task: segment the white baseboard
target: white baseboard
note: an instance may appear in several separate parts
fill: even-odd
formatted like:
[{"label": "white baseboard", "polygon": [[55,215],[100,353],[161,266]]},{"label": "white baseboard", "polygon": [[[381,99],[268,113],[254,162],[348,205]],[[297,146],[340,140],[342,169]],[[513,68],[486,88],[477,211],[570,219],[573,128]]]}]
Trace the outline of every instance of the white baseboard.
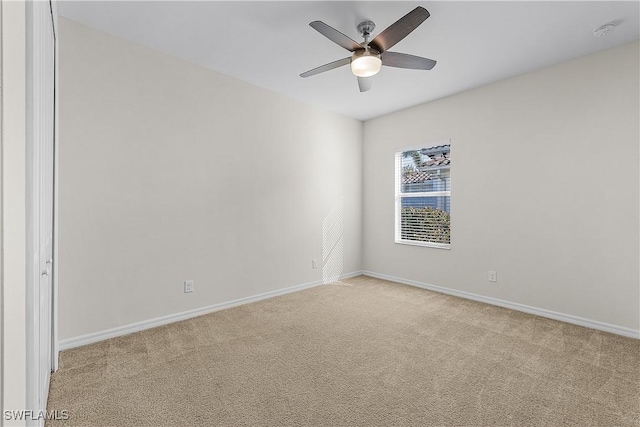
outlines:
[{"label": "white baseboard", "polygon": [[[171,323],[188,319],[221,310],[266,299],[275,297],[321,285],[323,284],[322,280],[310,282],[260,294],[187,311],[138,322],[114,328],[59,341],[59,350],[61,351],[90,344],[115,337],[122,336]],[[362,274],[361,270],[349,273],[342,274],[339,279],[343,280],[357,276]]]},{"label": "white baseboard", "polygon": [[515,310],[585,327],[633,338],[640,339],[640,331],[629,328],[588,319],[580,317],[525,305],[495,298],[480,295],[464,291],[424,283],[412,280],[395,277],[370,271],[362,271],[363,275],[391,281],[450,295]]}]

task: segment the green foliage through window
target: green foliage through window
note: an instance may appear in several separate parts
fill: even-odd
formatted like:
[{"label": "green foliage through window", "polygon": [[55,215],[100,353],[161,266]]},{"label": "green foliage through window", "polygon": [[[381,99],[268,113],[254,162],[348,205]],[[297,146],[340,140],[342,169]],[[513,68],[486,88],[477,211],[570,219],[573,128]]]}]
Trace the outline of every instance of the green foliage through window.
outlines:
[{"label": "green foliage through window", "polygon": [[402,207],[401,212],[401,239],[413,241],[435,243],[450,244],[450,214],[445,211],[429,207]]}]

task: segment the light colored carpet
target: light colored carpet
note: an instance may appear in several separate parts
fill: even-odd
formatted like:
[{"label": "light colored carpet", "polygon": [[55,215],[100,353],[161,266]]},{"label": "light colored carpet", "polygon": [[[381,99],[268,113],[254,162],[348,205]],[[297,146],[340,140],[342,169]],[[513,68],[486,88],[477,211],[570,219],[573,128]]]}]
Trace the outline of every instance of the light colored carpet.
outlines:
[{"label": "light colored carpet", "polygon": [[640,341],[381,280],[360,277],[206,315],[197,318],[62,352],[59,371],[52,376],[48,410],[69,410],[69,422],[53,421],[47,425],[119,426],[350,425],[373,426],[405,425],[462,426],[640,426]]}]

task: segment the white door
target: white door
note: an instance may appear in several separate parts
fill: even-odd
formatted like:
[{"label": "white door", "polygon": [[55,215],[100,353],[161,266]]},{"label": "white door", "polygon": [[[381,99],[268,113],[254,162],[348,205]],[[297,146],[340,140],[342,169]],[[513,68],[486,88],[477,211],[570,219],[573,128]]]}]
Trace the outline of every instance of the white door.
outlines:
[{"label": "white door", "polygon": [[29,1],[27,5],[28,40],[27,59],[27,136],[29,201],[28,206],[28,246],[30,262],[28,280],[28,314],[29,323],[27,357],[28,406],[35,411],[45,411],[46,409],[52,362],[52,317],[53,219],[55,104],[55,39],[51,7],[49,1]]}]

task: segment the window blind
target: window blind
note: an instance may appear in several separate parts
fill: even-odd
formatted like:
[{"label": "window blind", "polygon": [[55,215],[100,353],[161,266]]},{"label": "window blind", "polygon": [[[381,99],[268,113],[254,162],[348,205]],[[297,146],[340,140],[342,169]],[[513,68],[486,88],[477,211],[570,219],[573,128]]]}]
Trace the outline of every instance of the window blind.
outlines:
[{"label": "window blind", "polygon": [[451,211],[451,167],[450,144],[399,150],[395,154],[395,170],[396,178],[395,211],[396,230],[395,237],[396,242],[444,248],[449,248],[451,241],[451,229],[450,225]]}]

